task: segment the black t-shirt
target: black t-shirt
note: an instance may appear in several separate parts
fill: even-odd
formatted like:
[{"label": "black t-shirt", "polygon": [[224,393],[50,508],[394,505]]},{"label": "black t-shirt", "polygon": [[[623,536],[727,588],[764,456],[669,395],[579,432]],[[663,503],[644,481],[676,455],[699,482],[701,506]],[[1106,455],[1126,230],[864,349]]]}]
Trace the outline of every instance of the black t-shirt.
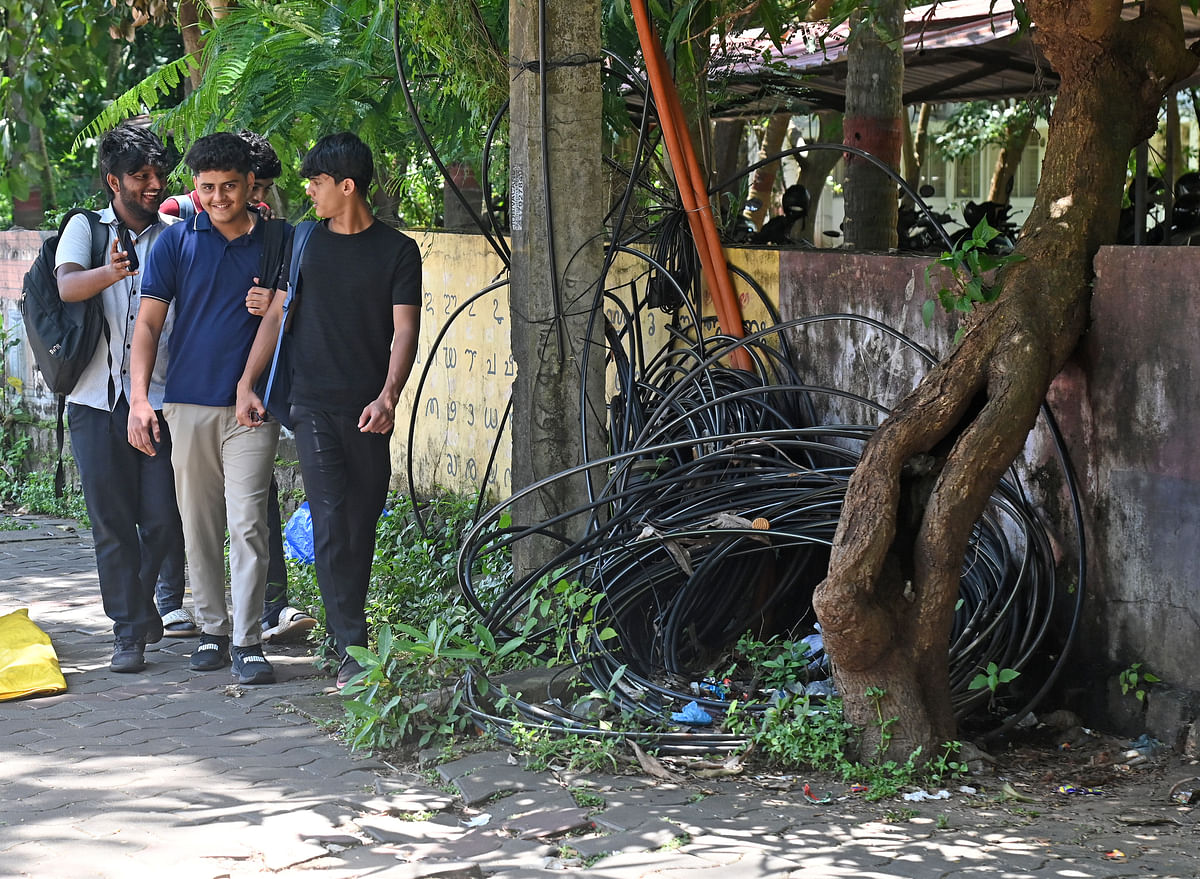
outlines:
[{"label": "black t-shirt", "polygon": [[378,220],[365,230],[349,236],[330,232],[324,222],[315,227],[305,247],[300,268],[301,283],[292,317],[292,403],[312,409],[356,415],[384,389],[394,332],[393,305],[421,305],[421,259],[415,241]]}]

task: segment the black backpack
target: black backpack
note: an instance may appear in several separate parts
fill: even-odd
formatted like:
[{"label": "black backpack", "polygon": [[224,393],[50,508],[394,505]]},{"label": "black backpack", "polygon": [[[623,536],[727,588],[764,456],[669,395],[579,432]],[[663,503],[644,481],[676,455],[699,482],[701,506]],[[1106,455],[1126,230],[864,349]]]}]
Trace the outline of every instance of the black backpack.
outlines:
[{"label": "black backpack", "polygon": [[24,277],[19,307],[23,317],[26,335],[38,367],[51,393],[61,396],[70,393],[93,356],[105,325],[101,294],[81,302],[65,302],[61,299],[55,273],[55,260],[58,241],[69,220],[77,213],[86,214],[91,225],[91,264],[86,269],[102,265],[108,240],[106,230],[97,213],[83,209],[73,209],[64,217],[57,234],[46,239],[37,257]]},{"label": "black backpack", "polygon": [[58,457],[55,476],[55,497],[62,498],[65,486],[65,476],[63,464],[65,395],[73,390],[81,374],[90,361],[107,327],[100,293],[82,302],[64,302],[60,297],[55,271],[57,245],[66,225],[76,213],[86,214],[91,227],[91,264],[83,268],[93,268],[102,264],[107,248],[107,231],[96,212],[84,209],[72,209],[63,219],[56,234],[45,240],[37,257],[24,277],[19,307],[23,318],[26,336],[38,367],[50,391],[57,396],[57,439]]}]

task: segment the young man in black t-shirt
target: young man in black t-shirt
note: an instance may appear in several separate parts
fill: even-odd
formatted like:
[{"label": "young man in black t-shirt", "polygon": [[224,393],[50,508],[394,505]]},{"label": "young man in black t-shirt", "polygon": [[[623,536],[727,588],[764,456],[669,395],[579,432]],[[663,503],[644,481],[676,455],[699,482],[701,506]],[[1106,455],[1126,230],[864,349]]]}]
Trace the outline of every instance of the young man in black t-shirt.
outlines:
[{"label": "young man in black t-shirt", "polygon": [[[290,312],[292,356],[291,415],[313,524],[316,573],[326,611],[327,626],[342,660],[336,682],[340,689],[362,670],[346,648],[367,645],[365,605],[375,541],[375,527],[385,502],[391,476],[390,441],[398,398],[414,363],[420,322],[421,260],[416,242],[374,218],[367,199],[374,170],[370,149],[352,133],[324,136],[304,158],[300,173],[309,180],[306,190],[320,219],[305,247],[300,262],[301,286]],[[249,427],[262,423],[263,404],[252,386],[271,360],[282,316],[283,295],[277,295],[262,323],[238,390],[237,412],[240,423]]]}]

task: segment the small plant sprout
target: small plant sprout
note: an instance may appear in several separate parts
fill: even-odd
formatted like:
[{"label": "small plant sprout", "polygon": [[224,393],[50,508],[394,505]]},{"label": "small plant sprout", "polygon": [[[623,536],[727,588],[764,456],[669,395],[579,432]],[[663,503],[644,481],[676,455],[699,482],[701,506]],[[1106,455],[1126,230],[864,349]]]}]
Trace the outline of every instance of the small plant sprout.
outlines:
[{"label": "small plant sprout", "polygon": [[1019,671],[1009,668],[999,668],[995,662],[989,662],[985,670],[974,677],[970,683],[968,689],[973,690],[986,688],[994,694],[1001,684],[1006,684],[1014,680],[1020,675]]},{"label": "small plant sprout", "polygon": [[1147,670],[1143,670],[1143,663],[1137,662],[1118,674],[1118,680],[1122,690],[1122,694],[1126,695],[1132,692],[1140,703],[1145,701],[1147,689],[1147,685],[1161,682],[1160,678]]},{"label": "small plant sprout", "polygon": [[[950,251],[942,253],[935,262],[949,271],[953,279],[951,284],[937,289],[936,298],[925,301],[922,311],[923,320],[927,326],[931,324],[939,302],[947,313],[969,314],[977,305],[992,302],[999,296],[1000,286],[985,284],[985,275],[1004,266],[1024,260],[1022,255],[1014,253],[1000,255],[987,252],[990,242],[1001,233],[982,218],[980,223]],[[925,282],[928,289],[934,288],[930,265],[925,272]],[[959,327],[954,338],[955,343],[961,340],[965,328]]]}]

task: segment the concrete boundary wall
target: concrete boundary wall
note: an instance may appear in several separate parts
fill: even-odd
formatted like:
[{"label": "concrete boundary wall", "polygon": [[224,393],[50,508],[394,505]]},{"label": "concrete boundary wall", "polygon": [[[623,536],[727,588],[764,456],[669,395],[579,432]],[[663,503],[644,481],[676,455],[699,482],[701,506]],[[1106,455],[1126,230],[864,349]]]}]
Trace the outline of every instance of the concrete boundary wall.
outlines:
[{"label": "concrete boundary wall", "polygon": [[[1200,691],[1200,584],[1195,549],[1200,533],[1200,455],[1194,451],[1200,431],[1200,346],[1196,342],[1200,316],[1200,248],[1111,248],[1099,253],[1090,330],[1072,361],[1055,382],[1048,400],[1063,431],[1081,490],[1089,549],[1087,598],[1077,656],[1090,675],[1075,683],[1082,701],[1130,706],[1130,726],[1159,714],[1163,730],[1194,718],[1200,709],[1189,691]],[[502,287],[476,301],[471,313],[434,348],[433,341],[453,311],[499,276],[500,264],[480,236],[416,231],[426,263],[421,354],[413,379],[429,363],[429,381],[418,410],[414,463],[419,485],[465,488],[481,479],[515,367],[508,352],[508,289]],[[924,259],[831,252],[749,250],[730,251],[730,261],[759,277],[770,294],[777,292],[782,318],[829,312],[861,312],[895,327],[936,352],[946,350],[952,330],[943,320],[927,329],[922,322]],[[0,301],[5,329],[21,333],[16,305],[21,277],[46,233],[0,232]],[[821,368],[835,372],[852,361],[876,376],[872,390],[894,400],[910,385],[892,355],[871,345],[845,343]],[[1116,689],[1117,672],[1137,662],[1181,690],[1140,705]],[[25,345],[16,345],[7,353],[7,375],[24,378],[29,408],[46,418],[52,413],[50,399],[40,394]],[[398,486],[405,477],[408,412],[398,413],[394,458]],[[502,441],[489,483],[496,494],[508,493],[509,450]],[[1047,520],[1061,519],[1060,486],[1048,486],[1044,499]],[[1031,466],[1048,453],[1034,441],[1028,450]],[[402,407],[411,411],[415,393],[410,385]],[[636,279],[636,267],[622,271]]]}]

